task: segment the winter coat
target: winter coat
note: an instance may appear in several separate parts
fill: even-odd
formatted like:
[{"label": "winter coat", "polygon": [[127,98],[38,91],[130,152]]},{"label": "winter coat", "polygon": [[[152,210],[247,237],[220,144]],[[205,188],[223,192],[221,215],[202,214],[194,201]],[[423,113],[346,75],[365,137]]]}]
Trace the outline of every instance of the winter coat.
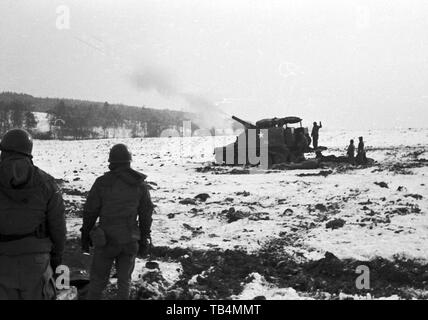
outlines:
[{"label": "winter coat", "polygon": [[364,153],[365,151],[364,144],[365,143],[360,141],[358,145],[358,153]]},{"label": "winter coat", "polygon": [[322,125],[314,125],[311,133],[311,136],[317,138],[319,135],[319,129],[322,128]]},{"label": "winter coat", "polygon": [[90,232],[94,227],[99,217],[99,227],[104,231],[107,243],[114,244],[123,244],[149,237],[152,220],[152,212],[154,207],[150,197],[148,187],[145,182],[146,176],[128,167],[120,167],[106,173],[97,179],[91,189],[84,207],[82,233],[82,242],[88,241]]},{"label": "winter coat", "polygon": [[351,143],[348,147],[347,152],[348,157],[350,158],[354,158],[355,156],[355,146],[352,144]]},{"label": "winter coat", "polygon": [[64,249],[66,234],[66,226],[63,201],[61,193],[53,177],[33,165],[30,158],[19,155],[13,155],[4,159],[0,163],[0,255],[16,255],[36,253],[49,253],[57,266],[60,262]]}]

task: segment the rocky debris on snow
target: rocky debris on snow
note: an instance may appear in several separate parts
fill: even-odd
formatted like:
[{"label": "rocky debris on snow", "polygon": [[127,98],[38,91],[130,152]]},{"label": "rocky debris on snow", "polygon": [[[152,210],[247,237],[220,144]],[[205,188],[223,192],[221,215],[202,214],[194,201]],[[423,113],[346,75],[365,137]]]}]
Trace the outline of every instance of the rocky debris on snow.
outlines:
[{"label": "rocky debris on snow", "polygon": [[275,300],[281,299],[282,300],[299,300],[300,297],[296,290],[292,288],[279,288],[274,285],[266,280],[266,278],[258,273],[252,273],[244,280],[245,284],[241,293],[236,296],[232,296],[232,299],[257,300]]},{"label": "rocky debris on snow", "polygon": [[331,229],[337,229],[343,227],[345,224],[346,223],[345,220],[338,218],[340,219],[335,219],[330,221],[326,223],[326,228]]},{"label": "rocky debris on snow", "polygon": [[412,175],[415,173],[410,169],[420,168],[424,167],[428,165],[428,159],[415,158],[410,160],[406,160],[405,162],[389,163],[380,165],[378,169],[377,168],[375,172],[380,172],[384,170],[387,170],[394,173],[394,174],[401,175]]},{"label": "rocky debris on snow", "polygon": [[71,188],[63,187],[61,189],[63,193],[67,195],[74,196],[87,197],[88,193],[87,191],[83,191],[75,188]]},{"label": "rocky debris on snow", "polygon": [[[334,215],[340,212],[341,211],[339,203],[335,202],[330,202],[332,203],[322,204],[321,203],[314,205],[308,205],[307,208],[309,212],[310,213],[326,215]],[[347,200],[343,200],[341,201],[345,201]]]},{"label": "rocky debris on snow", "polygon": [[407,188],[403,186],[399,186],[397,189],[397,191],[402,192],[403,191],[407,191]]},{"label": "rocky debris on snow", "polygon": [[414,204],[409,204],[408,206],[404,207],[405,206],[397,207],[395,208],[390,211],[385,212],[392,215],[401,215],[399,216],[407,215],[412,213],[416,213],[417,214],[421,213],[421,210],[418,205]]},{"label": "rocky debris on snow", "polygon": [[230,223],[237,221],[244,218],[249,216],[241,211],[236,211],[235,208],[232,207],[224,213],[226,213],[227,222]]},{"label": "rocky debris on snow", "polygon": [[[313,212],[318,211],[322,213],[328,213],[329,215],[333,215],[339,213],[341,209],[339,203],[335,202],[331,202],[331,203],[324,204],[320,203],[315,205],[316,206],[310,205],[308,205],[308,211],[312,213]],[[341,199],[342,202],[346,202],[348,200],[344,199]]]},{"label": "rocky debris on snow", "polygon": [[209,166],[200,167],[196,168],[196,172],[201,173],[205,173],[209,172],[216,173],[227,171],[227,169],[225,168],[219,167],[215,165],[207,165]]},{"label": "rocky debris on snow", "polygon": [[422,154],[426,153],[426,150],[422,149],[423,150],[419,150],[413,151],[404,156],[405,157],[411,158],[411,160],[416,161],[426,161],[426,159],[420,158],[419,158]]},{"label": "rocky debris on snow", "polygon": [[64,179],[58,178],[58,179],[56,178],[54,179],[55,181],[58,185],[62,185],[66,183],[69,183],[69,181]]},{"label": "rocky debris on snow", "polygon": [[240,196],[246,197],[250,195],[250,192],[244,191],[240,192],[236,192],[235,194],[239,196],[242,195]]},{"label": "rocky debris on snow", "polygon": [[388,184],[384,182],[376,182],[373,184],[377,185],[382,188],[389,188]]},{"label": "rocky debris on snow", "polygon": [[159,263],[155,261],[147,261],[145,265],[146,268],[149,269],[159,269]]},{"label": "rocky debris on snow", "polygon": [[81,217],[82,215],[83,209],[83,205],[81,202],[73,200],[64,199],[63,202],[64,200],[65,213],[66,217]]},{"label": "rocky debris on snow", "polygon": [[286,208],[282,214],[284,216],[288,216],[293,215],[294,211],[292,209],[288,208],[287,209]]},{"label": "rocky debris on snow", "polygon": [[239,169],[236,168],[232,169],[232,170],[228,172],[228,174],[235,175],[245,174],[249,174],[249,170],[247,169]]},{"label": "rocky debris on snow", "polygon": [[[383,217],[376,217],[374,216],[378,214],[372,210],[367,214],[369,216],[364,218],[356,222],[361,222],[358,224],[362,227],[366,226],[366,222],[369,223],[377,225],[378,224],[387,224],[391,223],[390,217],[389,214],[387,214]],[[371,225],[368,226],[371,227]]]},{"label": "rocky debris on snow", "polygon": [[326,177],[334,172],[331,170],[321,170],[320,172],[316,173],[305,173],[297,174],[296,176],[300,177],[304,177],[319,176]]},{"label": "rocky debris on snow", "polygon": [[248,174],[250,173],[249,169],[241,168],[232,168],[232,169],[225,167],[221,167],[214,165],[210,165],[208,166],[196,168],[197,173],[205,173],[210,172],[213,174],[228,174],[233,175]]},{"label": "rocky debris on snow", "polygon": [[416,194],[406,194],[404,197],[408,198],[409,197],[413,198],[417,200],[421,200],[423,197],[422,195]]},{"label": "rocky debris on snow", "polygon": [[134,284],[134,298],[137,300],[145,300],[149,299],[152,300],[156,300],[163,299],[166,295],[168,289],[170,285],[165,279],[162,274],[160,270],[154,269],[143,272],[140,276],[140,280]]},{"label": "rocky debris on snow", "polygon": [[197,203],[195,199],[190,198],[186,198],[181,200],[180,199],[179,204],[188,205],[196,205]]},{"label": "rocky debris on snow", "polygon": [[364,205],[364,206],[373,204],[373,203],[370,199],[366,200],[368,201],[362,202],[357,203],[360,205]]},{"label": "rocky debris on snow", "polygon": [[158,186],[158,184],[152,181],[146,181],[147,184],[154,186]]},{"label": "rocky debris on snow", "polygon": [[198,201],[204,202],[209,198],[211,197],[206,193],[202,193],[197,195],[193,198],[196,200],[200,200]]},{"label": "rocky debris on snow", "polygon": [[71,285],[69,289],[59,290],[57,293],[57,295],[56,300],[78,300],[78,291],[76,287],[72,286]]},{"label": "rocky debris on snow", "polygon": [[236,210],[234,209],[236,208],[232,207],[228,210],[226,209],[221,212],[226,215],[227,222],[230,223],[243,219],[247,218],[250,220],[256,221],[263,220],[269,220],[269,213],[265,212],[253,212],[255,213],[249,212],[244,212],[240,210]]},{"label": "rocky debris on snow", "polygon": [[183,222],[183,227],[188,230],[192,232],[192,237],[195,237],[199,235],[204,233],[204,231],[202,231],[202,226],[197,227],[193,227],[188,224],[184,223]]},{"label": "rocky debris on snow", "polygon": [[[136,299],[148,299],[152,300],[167,299],[182,299],[182,296],[184,289],[176,285],[179,281],[182,274],[181,264],[170,261],[171,257],[166,261],[146,261],[138,259],[136,261],[136,266],[132,275],[132,285],[131,298]],[[158,250],[154,250],[151,255],[162,252]]]},{"label": "rocky debris on snow", "polygon": [[343,268],[342,261],[336,256],[332,253],[327,251],[322,259],[315,261],[309,262],[306,268],[313,274],[322,274],[332,276],[336,276],[344,271]]},{"label": "rocky debris on snow", "polygon": [[326,212],[327,211],[327,207],[323,204],[316,204],[315,207],[315,209],[322,212]]},{"label": "rocky debris on snow", "polygon": [[268,212],[258,212],[250,214],[249,219],[250,220],[256,221],[263,220],[270,220]]}]

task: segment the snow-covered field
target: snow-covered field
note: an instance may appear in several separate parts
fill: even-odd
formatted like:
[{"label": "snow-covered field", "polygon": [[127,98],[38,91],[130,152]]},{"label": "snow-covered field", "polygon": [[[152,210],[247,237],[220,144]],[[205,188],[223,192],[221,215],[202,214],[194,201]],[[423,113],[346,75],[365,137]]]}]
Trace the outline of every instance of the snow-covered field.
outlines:
[{"label": "snow-covered field", "polygon": [[[151,258],[159,263],[161,271],[151,271],[144,267],[145,260],[139,260],[133,275],[136,286],[137,297],[246,298],[260,295],[270,299],[339,297],[339,291],[365,297],[368,292],[377,297],[395,294],[399,297],[426,297],[428,288],[428,185],[428,129],[399,129],[387,131],[351,132],[322,130],[320,144],[329,148],[324,154],[343,155],[350,139],[357,140],[360,135],[364,136],[368,155],[377,162],[374,166],[366,168],[334,167],[314,170],[276,171],[251,170],[248,174],[231,174],[231,169],[208,166],[214,159],[213,148],[234,141],[234,137],[210,137],[131,139],[76,141],[35,141],[34,163],[62,182],[68,213],[69,239],[79,237],[81,222],[79,215],[85,194],[98,176],[107,170],[108,149],[115,143],[126,143],[134,155],[133,167],[147,174],[152,187],[152,198],[157,206],[152,229],[152,239],[156,248]],[[321,271],[320,282],[310,282],[306,265],[316,262],[327,263],[326,252],[332,253],[334,258],[345,266],[352,261],[382,261],[382,266],[396,265],[400,274],[412,273],[406,269],[409,263],[414,263],[418,276],[401,281],[392,278],[389,289],[382,291],[380,286],[385,284],[384,278],[375,279],[382,269],[377,270],[371,278],[375,289],[359,292],[351,283],[345,283],[343,288],[322,283],[330,279]],[[141,288],[147,284],[144,274],[157,272],[159,277],[150,277],[154,293]],[[194,200],[201,192],[210,195],[206,201]],[[235,279],[229,288],[217,288],[215,284],[228,287],[232,274]],[[303,286],[297,283],[296,274],[305,279]],[[403,292],[402,287],[410,287],[411,291]],[[184,204],[179,202],[187,198],[192,199]],[[295,265],[296,270],[290,271],[289,265]],[[281,259],[290,263],[279,263]],[[338,228],[326,228],[331,225]]]}]

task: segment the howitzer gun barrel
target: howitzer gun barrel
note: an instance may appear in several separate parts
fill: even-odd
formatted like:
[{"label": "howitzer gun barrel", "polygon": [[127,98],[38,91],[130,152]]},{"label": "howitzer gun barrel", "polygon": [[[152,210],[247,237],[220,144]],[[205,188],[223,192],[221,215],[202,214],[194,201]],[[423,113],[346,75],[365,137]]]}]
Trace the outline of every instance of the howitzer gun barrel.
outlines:
[{"label": "howitzer gun barrel", "polygon": [[235,116],[232,116],[232,120],[233,119],[238,122],[242,124],[246,129],[255,129],[257,128],[256,125],[253,124],[245,121]]}]

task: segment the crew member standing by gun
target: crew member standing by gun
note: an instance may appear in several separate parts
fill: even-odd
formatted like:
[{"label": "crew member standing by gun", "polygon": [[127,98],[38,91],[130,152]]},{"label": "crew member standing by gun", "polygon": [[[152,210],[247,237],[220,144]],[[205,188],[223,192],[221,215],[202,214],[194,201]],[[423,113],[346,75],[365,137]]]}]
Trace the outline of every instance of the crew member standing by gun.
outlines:
[{"label": "crew member standing by gun", "polygon": [[[117,298],[123,300],[128,299],[130,291],[130,281],[134,266],[137,253],[141,255],[146,254],[151,244],[150,237],[152,218],[153,204],[151,200],[148,188],[145,182],[146,176],[130,168],[132,157],[125,144],[117,144],[111,148],[109,158],[109,171],[97,179],[91,189],[84,207],[82,233],[82,250],[88,253],[91,242],[95,248],[93,260],[90,272],[90,281],[87,299],[92,300],[101,299],[103,291],[108,283],[112,266],[115,261],[118,279],[118,289]],[[99,217],[99,226],[95,225]]]},{"label": "crew member standing by gun", "polygon": [[12,129],[5,134],[0,144],[1,155],[0,170],[0,300],[52,300],[56,298],[56,292],[52,274],[61,263],[66,237],[66,226],[62,196],[53,178],[32,164],[32,152],[33,144],[31,136],[23,129]]},{"label": "crew member standing by gun", "polygon": [[316,149],[318,148],[319,130],[320,129],[322,128],[322,124],[323,123],[319,122],[319,126],[315,121],[313,124],[312,134],[311,132],[311,134],[313,141],[313,148]]},{"label": "crew member standing by gun", "polygon": [[367,160],[366,153],[364,145],[363,137],[359,137],[358,152],[357,151],[356,163],[359,165],[363,165],[367,164]]}]

